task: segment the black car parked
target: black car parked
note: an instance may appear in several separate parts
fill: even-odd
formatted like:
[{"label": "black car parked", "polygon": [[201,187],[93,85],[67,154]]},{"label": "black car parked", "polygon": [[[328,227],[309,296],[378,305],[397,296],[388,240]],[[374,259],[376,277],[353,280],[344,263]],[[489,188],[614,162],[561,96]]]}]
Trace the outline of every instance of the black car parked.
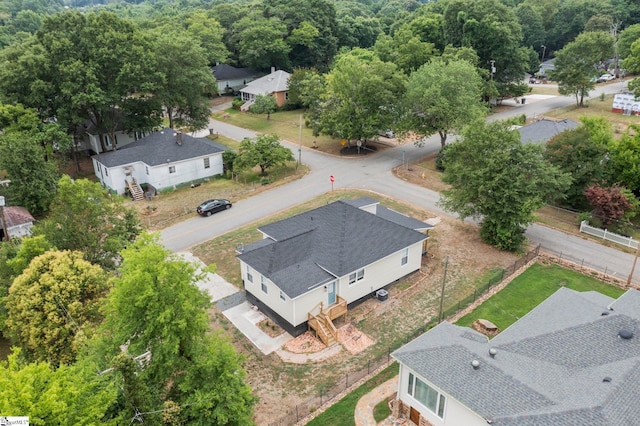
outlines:
[{"label": "black car parked", "polygon": [[204,202],[198,206],[196,210],[199,215],[204,216],[209,216],[219,211],[228,209],[232,207],[232,203],[228,200],[224,199],[212,199]]}]

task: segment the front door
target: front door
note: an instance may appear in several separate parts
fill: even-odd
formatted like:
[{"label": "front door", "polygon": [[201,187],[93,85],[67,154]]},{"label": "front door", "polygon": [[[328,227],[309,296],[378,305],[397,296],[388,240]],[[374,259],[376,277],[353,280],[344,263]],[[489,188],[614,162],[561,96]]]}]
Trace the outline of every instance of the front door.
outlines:
[{"label": "front door", "polygon": [[328,306],[331,306],[336,303],[336,282],[334,281],[328,284]]}]

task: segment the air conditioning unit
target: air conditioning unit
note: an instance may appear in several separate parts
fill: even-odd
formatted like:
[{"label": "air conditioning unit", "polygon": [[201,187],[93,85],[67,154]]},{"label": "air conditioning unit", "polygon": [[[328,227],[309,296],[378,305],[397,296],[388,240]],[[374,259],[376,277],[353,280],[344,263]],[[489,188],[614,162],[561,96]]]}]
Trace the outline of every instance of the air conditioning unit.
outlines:
[{"label": "air conditioning unit", "polygon": [[381,289],[376,291],[376,297],[380,302],[388,300],[388,291],[384,289]]}]

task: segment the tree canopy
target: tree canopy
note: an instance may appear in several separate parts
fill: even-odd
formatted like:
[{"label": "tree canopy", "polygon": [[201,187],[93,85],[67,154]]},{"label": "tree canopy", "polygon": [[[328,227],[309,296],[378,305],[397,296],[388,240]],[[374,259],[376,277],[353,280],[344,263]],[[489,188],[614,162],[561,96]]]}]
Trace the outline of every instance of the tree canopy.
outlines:
[{"label": "tree canopy", "polygon": [[435,59],[424,65],[410,76],[406,93],[403,100],[404,112],[400,121],[400,127],[418,137],[418,141],[435,133],[439,133],[442,147],[445,145],[448,133],[459,131],[467,124],[485,115],[485,108],[482,102],[482,80],[473,65],[463,60],[452,60],[447,63],[442,60]]},{"label": "tree canopy", "polygon": [[49,363],[55,366],[74,362],[80,345],[92,334],[90,328],[98,324],[102,319],[98,309],[108,290],[106,276],[101,268],[86,261],[79,252],[61,251],[52,250],[34,258],[23,272],[14,279],[6,299],[8,314],[6,324],[13,343],[21,347],[27,359]]},{"label": "tree canopy", "polygon": [[234,161],[234,170],[250,169],[257,166],[260,168],[262,177],[266,175],[269,169],[276,166],[283,165],[290,161],[294,160],[292,152],[287,148],[281,145],[278,135],[260,135],[253,139],[245,138],[240,144],[238,154]]},{"label": "tree canopy", "polygon": [[457,213],[461,218],[472,217],[481,221],[480,235],[484,241],[501,249],[513,251],[521,250],[525,241],[524,232],[533,219],[532,212],[544,205],[547,200],[563,192],[570,183],[570,176],[545,161],[542,147],[534,144],[521,144],[518,132],[511,130],[509,124],[504,122],[487,123],[480,121],[470,126],[462,133],[460,141],[452,144],[448,147],[444,161],[443,181],[451,185],[450,189],[443,191],[440,203],[446,210]]},{"label": "tree canopy", "polygon": [[81,251],[89,262],[97,264],[112,270],[118,262],[120,251],[137,236],[140,231],[139,223],[133,210],[124,206],[121,198],[113,197],[98,183],[83,179],[73,180],[66,175],[60,179],[56,196],[52,203],[47,218],[34,227],[34,235],[43,235],[52,245],[61,250]]}]

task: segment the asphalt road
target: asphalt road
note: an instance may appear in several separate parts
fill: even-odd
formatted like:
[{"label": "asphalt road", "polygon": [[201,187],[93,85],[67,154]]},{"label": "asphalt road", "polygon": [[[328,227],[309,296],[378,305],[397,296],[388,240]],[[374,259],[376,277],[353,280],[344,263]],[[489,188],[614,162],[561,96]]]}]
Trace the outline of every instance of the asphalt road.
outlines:
[{"label": "asphalt road", "polygon": [[[207,218],[193,217],[161,231],[161,241],[171,251],[184,251],[205,241],[307,201],[332,190],[329,175],[335,176],[334,189],[364,189],[379,193],[440,215],[450,215],[437,206],[438,193],[409,183],[395,177],[390,170],[394,167],[416,161],[428,154],[438,150],[440,146],[439,136],[435,136],[426,140],[422,148],[409,143],[385,150],[380,153],[354,158],[345,158],[326,155],[305,147],[301,148],[302,162],[310,167],[310,173],[301,179],[234,203],[234,207],[230,210]],[[533,224],[528,229],[526,234],[532,244],[542,244],[543,249],[556,253],[600,270],[625,278],[629,275],[633,261],[633,255],[539,225]],[[524,114],[528,116],[538,115],[555,108],[572,104],[575,100],[571,97],[556,97],[519,106],[490,118],[495,119]],[[221,134],[237,140],[255,136],[254,132],[233,126],[225,122],[212,120],[209,127]],[[592,99],[603,93],[617,93],[623,88],[621,82],[601,87],[591,93]],[[299,146],[286,141],[282,143],[297,154]],[[635,273],[634,282],[640,281],[640,273]]]}]

